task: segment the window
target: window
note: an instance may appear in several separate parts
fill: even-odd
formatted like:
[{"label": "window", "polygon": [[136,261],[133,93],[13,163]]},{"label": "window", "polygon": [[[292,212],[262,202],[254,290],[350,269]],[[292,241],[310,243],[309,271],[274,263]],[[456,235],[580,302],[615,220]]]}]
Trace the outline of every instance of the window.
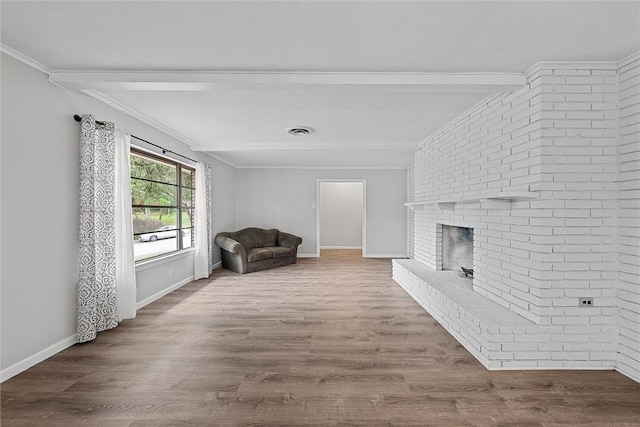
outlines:
[{"label": "window", "polygon": [[193,246],[194,233],[195,181],[195,170],[170,159],[136,150],[132,148],[130,158],[134,251],[135,260],[139,261],[188,248]]}]

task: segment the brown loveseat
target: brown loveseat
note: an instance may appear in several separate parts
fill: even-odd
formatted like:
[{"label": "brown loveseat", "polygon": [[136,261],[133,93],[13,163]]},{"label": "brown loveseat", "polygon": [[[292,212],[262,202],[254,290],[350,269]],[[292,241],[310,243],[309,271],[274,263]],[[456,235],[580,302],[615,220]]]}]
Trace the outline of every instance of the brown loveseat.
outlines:
[{"label": "brown loveseat", "polygon": [[215,242],[221,249],[221,258],[223,267],[242,274],[290,264],[297,262],[297,246],[302,243],[302,238],[291,234],[282,232],[276,229],[264,229],[252,227],[235,232],[222,232],[216,235]]}]

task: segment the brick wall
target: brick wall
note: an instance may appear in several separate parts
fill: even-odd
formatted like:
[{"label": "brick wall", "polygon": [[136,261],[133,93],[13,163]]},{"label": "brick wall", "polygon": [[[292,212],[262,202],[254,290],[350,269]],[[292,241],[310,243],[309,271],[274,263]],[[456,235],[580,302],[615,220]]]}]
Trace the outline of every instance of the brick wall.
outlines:
[{"label": "brick wall", "polygon": [[[424,265],[438,270],[437,231],[440,223],[474,228],[474,292],[534,323],[515,343],[505,343],[490,355],[502,358],[500,362],[485,360],[485,365],[495,367],[611,368],[624,362],[629,375],[638,379],[638,276],[638,187],[640,145],[638,141],[638,58],[618,69],[618,63],[540,63],[527,72],[527,85],[514,93],[491,96],[425,140],[416,154],[413,169],[415,199],[419,201],[458,199],[456,203],[444,205],[428,204],[414,213],[414,259]],[[526,194],[532,198],[516,198],[512,201],[485,200],[500,191]],[[586,308],[578,306],[579,297],[591,297],[594,305]]]},{"label": "brick wall", "polygon": [[[415,253],[414,249],[415,245],[415,215],[413,210],[409,209],[408,212],[407,225],[408,229],[407,250],[407,254],[409,258],[413,258]],[[413,202],[415,199],[415,197],[414,190],[415,192],[414,167],[410,166],[407,171],[407,202]]]},{"label": "brick wall", "polygon": [[[542,145],[541,182],[532,189],[540,192],[541,222],[546,228],[547,235],[540,238],[548,255],[543,264],[546,279],[539,291],[545,305],[540,311],[542,323],[563,326],[562,351],[570,360],[580,358],[594,363],[586,366],[609,365],[616,360],[616,232],[617,224],[616,201],[617,143],[617,63],[590,65],[547,64],[540,65],[542,92]],[[593,297],[593,307],[578,307],[578,297]]]},{"label": "brick wall", "polygon": [[417,200],[442,200],[452,197],[473,200],[443,209],[437,205],[426,205],[422,211],[416,211],[416,241],[415,258],[433,268],[441,267],[437,247],[439,223],[474,228],[474,288],[477,292],[533,321],[540,321],[541,293],[530,288],[541,289],[546,270],[539,273],[542,260],[534,257],[542,250],[539,235],[546,235],[546,225],[537,221],[542,206],[530,202],[498,203],[498,206],[487,207],[475,200],[484,193],[502,191],[528,191],[541,181],[542,138],[540,73],[534,73],[529,79],[527,86],[513,93],[491,97],[424,141],[415,157],[415,191]]},{"label": "brick wall", "polygon": [[640,230],[640,55],[635,55],[620,63],[618,89],[618,136],[619,140],[617,188],[618,192],[618,290],[616,304],[618,308],[618,369],[633,378],[640,378]]}]

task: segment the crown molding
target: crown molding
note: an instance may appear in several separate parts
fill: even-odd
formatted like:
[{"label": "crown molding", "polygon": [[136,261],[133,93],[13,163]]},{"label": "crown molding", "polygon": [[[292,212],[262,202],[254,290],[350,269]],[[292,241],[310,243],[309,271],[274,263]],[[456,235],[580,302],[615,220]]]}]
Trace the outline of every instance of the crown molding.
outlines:
[{"label": "crown molding", "polygon": [[607,70],[616,69],[618,62],[616,61],[542,61],[536,64],[540,69],[560,69],[564,70],[579,69],[584,69]]},{"label": "crown molding", "polygon": [[225,159],[220,158],[219,156],[211,152],[207,151],[203,151],[203,153],[216,160],[233,168],[237,169],[240,168],[236,165]]},{"label": "crown molding", "polygon": [[640,51],[632,54],[622,59],[618,62],[618,68],[621,68],[635,61],[636,61],[640,60]]},{"label": "crown molding", "polygon": [[449,130],[451,126],[453,126],[461,120],[472,115],[472,114],[480,109],[485,108],[489,104],[500,98],[505,97],[508,93],[503,92],[499,93],[494,93],[486,97],[463,112],[433,132],[428,136],[422,139],[417,145],[416,152],[422,149],[422,145],[433,138],[437,135],[441,134]]},{"label": "crown molding", "polygon": [[535,64],[526,70],[523,74],[527,78],[537,71],[545,69],[549,70],[553,69],[562,70],[589,69],[600,70],[616,70],[618,67],[618,61],[543,61]]},{"label": "crown molding", "polygon": [[114,109],[119,111],[144,123],[181,142],[185,144],[194,151],[201,151],[192,148],[198,144],[181,134],[167,127],[153,119],[99,92],[90,90],[82,90],[81,92],[109,106]]},{"label": "crown molding", "polygon": [[39,71],[49,76],[49,82],[54,85],[66,91],[66,88],[54,82],[51,82],[50,77],[52,71],[50,68],[28,56],[20,52],[1,43],[0,44],[0,52],[4,53],[21,62],[26,65]]},{"label": "crown molding", "polygon": [[0,42],[0,51],[27,65],[40,71],[48,75],[53,71],[43,64],[16,50],[5,45]]},{"label": "crown molding", "polygon": [[[98,92],[90,90],[82,90],[81,92],[103,103],[140,121],[162,132],[183,143],[187,144],[190,148],[194,146],[194,142],[177,132],[167,127],[147,116],[122,104],[107,96]],[[27,65],[40,71],[49,76],[49,82],[65,90],[69,88],[59,84],[55,81],[52,81],[51,76],[54,72],[49,68],[43,64],[1,43],[0,44],[0,51]]]}]

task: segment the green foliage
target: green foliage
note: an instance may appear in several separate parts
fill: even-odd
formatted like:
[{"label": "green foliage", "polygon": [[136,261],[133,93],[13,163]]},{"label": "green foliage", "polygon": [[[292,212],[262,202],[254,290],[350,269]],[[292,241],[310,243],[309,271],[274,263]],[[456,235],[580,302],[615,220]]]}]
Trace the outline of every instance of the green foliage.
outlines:
[{"label": "green foliage", "polygon": [[[175,165],[137,155],[133,152],[130,157],[131,183],[131,188],[133,211],[133,223],[134,233],[144,233],[154,231],[165,225],[177,226],[177,209],[165,208],[169,206],[178,206],[178,169]],[[181,169],[182,213],[182,227],[191,227],[193,223],[192,219],[193,209],[193,192],[192,188],[194,175],[192,171],[187,169]],[[147,206],[143,208],[134,206]]]},{"label": "green foliage", "polygon": [[[176,206],[177,188],[175,185],[177,172],[174,166],[168,165],[137,156],[133,153],[130,157],[132,201],[134,205]],[[159,181],[157,182],[151,182],[146,180]]]},{"label": "green foliage", "polygon": [[181,185],[184,187],[194,187],[192,170],[185,169],[183,170],[182,171],[182,176]]}]

